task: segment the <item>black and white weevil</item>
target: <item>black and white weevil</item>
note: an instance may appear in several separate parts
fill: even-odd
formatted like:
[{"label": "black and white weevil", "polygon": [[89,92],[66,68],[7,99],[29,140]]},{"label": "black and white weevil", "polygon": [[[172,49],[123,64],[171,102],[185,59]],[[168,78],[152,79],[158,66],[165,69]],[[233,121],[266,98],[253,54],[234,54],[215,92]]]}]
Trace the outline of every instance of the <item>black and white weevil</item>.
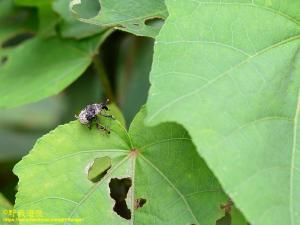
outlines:
[{"label": "black and white weevil", "polygon": [[98,115],[112,119],[114,119],[115,118],[111,115],[105,113],[105,111],[109,110],[107,106],[107,105],[109,101],[108,98],[105,103],[101,103],[99,104],[95,103],[95,104],[88,105],[83,109],[81,111],[79,115],[75,115],[75,119],[76,117],[80,122],[81,124],[88,125],[88,128],[91,129],[93,121],[97,122],[96,123],[97,128],[100,129],[104,130],[108,133],[110,133],[110,132],[106,127],[101,124],[100,123],[98,116]]}]

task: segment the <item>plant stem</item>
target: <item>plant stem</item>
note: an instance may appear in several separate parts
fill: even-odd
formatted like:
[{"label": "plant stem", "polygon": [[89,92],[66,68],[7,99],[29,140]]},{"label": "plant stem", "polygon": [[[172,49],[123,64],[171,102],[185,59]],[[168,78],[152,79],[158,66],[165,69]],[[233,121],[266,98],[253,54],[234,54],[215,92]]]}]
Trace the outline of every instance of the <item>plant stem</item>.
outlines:
[{"label": "plant stem", "polygon": [[98,54],[96,54],[93,58],[93,64],[96,71],[99,76],[101,82],[104,89],[104,91],[106,95],[110,100],[111,102],[115,102],[115,97],[113,92],[112,89],[111,85],[109,81],[108,76],[106,72],[102,62],[101,62]]}]

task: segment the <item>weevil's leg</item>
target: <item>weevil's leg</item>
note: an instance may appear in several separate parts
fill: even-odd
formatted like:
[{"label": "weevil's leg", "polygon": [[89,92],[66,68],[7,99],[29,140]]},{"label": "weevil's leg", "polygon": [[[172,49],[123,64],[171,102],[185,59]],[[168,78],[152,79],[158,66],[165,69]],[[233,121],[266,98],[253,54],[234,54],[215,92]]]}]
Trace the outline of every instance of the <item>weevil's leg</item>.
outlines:
[{"label": "weevil's leg", "polygon": [[105,117],[108,118],[115,120],[114,116],[109,114],[101,113],[100,111],[100,115]]},{"label": "weevil's leg", "polygon": [[110,131],[104,126],[99,123],[96,124],[96,125],[98,129],[99,129],[103,130],[109,134],[110,134]]},{"label": "weevil's leg", "polygon": [[110,131],[104,126],[100,124],[97,124],[97,128],[103,130],[109,134],[110,134]]},{"label": "weevil's leg", "polygon": [[109,134],[110,134],[110,133],[109,129],[108,129],[100,123],[99,119],[100,118],[96,117],[96,124],[97,128],[103,130]]},{"label": "weevil's leg", "polygon": [[87,124],[89,130],[91,130],[92,127],[92,123],[91,122]]},{"label": "weevil's leg", "polygon": [[98,121],[96,118],[92,118],[87,125],[89,126],[87,127],[91,130],[93,126],[93,122],[96,121],[96,125]]}]

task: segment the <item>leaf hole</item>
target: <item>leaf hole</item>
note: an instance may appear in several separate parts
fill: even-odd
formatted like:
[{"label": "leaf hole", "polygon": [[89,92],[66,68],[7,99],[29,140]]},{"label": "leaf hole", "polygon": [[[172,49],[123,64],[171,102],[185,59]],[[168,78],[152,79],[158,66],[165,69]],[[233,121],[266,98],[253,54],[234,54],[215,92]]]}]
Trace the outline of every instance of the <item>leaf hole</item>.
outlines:
[{"label": "leaf hole", "polygon": [[111,167],[111,158],[109,157],[102,157],[100,158],[96,158],[92,163],[88,165],[88,179],[94,183],[96,183],[100,181],[107,173],[107,172]]},{"label": "leaf hole", "polygon": [[225,215],[221,218],[216,221],[216,225],[231,225],[231,221],[232,221],[230,212],[231,212],[232,207],[234,204],[232,200],[230,198],[225,204],[221,204],[220,207],[223,211],[224,210]]},{"label": "leaf hole", "polygon": [[11,47],[16,46],[23,42],[24,41],[25,41],[35,36],[33,35],[35,34],[28,32],[24,33],[21,33],[14,36],[4,41],[1,46],[3,48]]},{"label": "leaf hole", "polygon": [[8,58],[7,56],[2,56],[0,59],[0,66],[2,66],[7,62]]},{"label": "leaf hole", "polygon": [[225,213],[225,216],[224,216],[216,221],[216,225],[231,225],[231,221],[232,221],[230,213]]},{"label": "leaf hole", "polygon": [[155,28],[159,28],[159,29],[163,26],[164,22],[164,19],[160,17],[156,17],[152,18],[149,18],[144,21],[145,25],[150,26]]},{"label": "leaf hole", "polygon": [[226,212],[224,213],[230,213],[231,209],[233,205],[233,201],[230,199],[229,199],[226,204],[222,204],[221,203],[220,208]]},{"label": "leaf hole", "polygon": [[116,26],[116,27],[122,29],[126,29],[126,27],[120,24],[119,24],[117,25]]},{"label": "leaf hole", "polygon": [[74,4],[72,8],[77,14],[81,17],[85,19],[89,19],[94,17],[98,15],[101,9],[100,1],[98,0],[81,0],[79,4]]},{"label": "leaf hole", "polygon": [[142,208],[147,201],[146,199],[142,198],[137,198],[135,201],[134,207],[135,209]]},{"label": "leaf hole", "polygon": [[111,198],[115,200],[115,204],[113,208],[114,211],[120,216],[125,219],[130,220],[131,218],[131,212],[127,205],[126,201],[127,195],[129,190],[132,185],[132,181],[131,178],[124,178],[120,179],[116,178],[112,178],[109,184]]}]

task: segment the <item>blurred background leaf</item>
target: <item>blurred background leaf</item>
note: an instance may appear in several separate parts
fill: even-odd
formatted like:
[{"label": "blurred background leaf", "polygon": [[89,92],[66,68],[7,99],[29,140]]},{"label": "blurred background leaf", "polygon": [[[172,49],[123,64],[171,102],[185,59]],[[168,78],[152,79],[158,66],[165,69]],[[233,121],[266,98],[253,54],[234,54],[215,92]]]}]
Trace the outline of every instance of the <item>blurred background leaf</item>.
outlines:
[{"label": "blurred background leaf", "polygon": [[104,31],[108,29],[106,28],[105,28],[91,24],[84,23],[77,20],[76,20],[72,14],[69,9],[69,1],[63,0],[55,0],[53,3],[53,7],[54,11],[58,13],[62,18],[62,19],[59,25],[60,30],[62,37],[69,38],[74,38],[79,39],[91,36],[92,35],[103,32]]},{"label": "blurred background leaf", "polygon": [[5,64],[0,71],[0,95],[2,96],[0,102],[0,107],[4,108],[17,106],[27,103],[34,102],[41,99],[58,93],[80,76],[87,68],[92,61],[92,59],[99,46],[107,36],[107,32],[102,35],[78,42],[68,40],[68,41],[57,38],[43,39],[38,37],[28,41],[15,49],[10,55]]},{"label": "blurred background leaf", "polygon": [[5,47],[9,46],[13,46],[17,43],[14,43],[13,40],[16,42],[16,38],[9,40],[13,37],[25,33],[34,33],[36,30],[38,25],[37,21],[37,11],[31,8],[26,9],[14,7],[12,0],[0,0],[0,36],[1,52],[4,46]]}]

